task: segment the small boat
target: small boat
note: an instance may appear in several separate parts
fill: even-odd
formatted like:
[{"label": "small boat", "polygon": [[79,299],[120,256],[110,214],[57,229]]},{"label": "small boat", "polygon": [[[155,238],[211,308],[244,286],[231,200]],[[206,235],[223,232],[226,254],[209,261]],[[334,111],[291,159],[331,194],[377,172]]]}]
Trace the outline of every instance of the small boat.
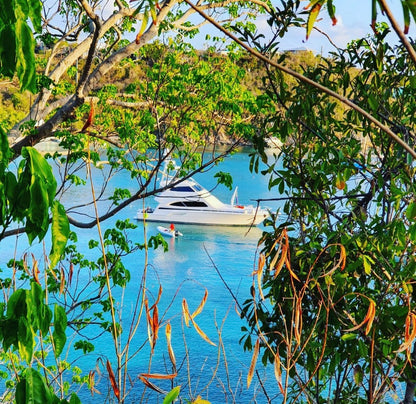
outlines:
[{"label": "small boat", "polygon": [[270,214],[267,210],[251,205],[242,205],[237,202],[237,189],[234,193],[229,204],[223,203],[192,178],[186,179],[178,183],[179,177],[169,176],[165,172],[160,185],[162,188],[167,186],[171,183],[177,183],[170,188],[163,191],[156,196],[155,201],[159,204],[154,208],[140,209],[137,213],[136,219],[143,221],[154,222],[195,224],[200,225],[246,226],[258,225]]},{"label": "small boat", "polygon": [[157,230],[164,236],[174,238],[181,236],[183,236],[184,235],[180,232],[176,230],[174,230],[161,226],[157,226]]}]

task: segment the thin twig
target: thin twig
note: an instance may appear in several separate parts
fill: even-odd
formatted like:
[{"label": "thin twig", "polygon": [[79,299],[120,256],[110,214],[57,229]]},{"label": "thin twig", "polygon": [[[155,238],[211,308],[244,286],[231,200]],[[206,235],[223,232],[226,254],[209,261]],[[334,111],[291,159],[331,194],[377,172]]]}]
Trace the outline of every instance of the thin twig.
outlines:
[{"label": "thin twig", "polygon": [[205,243],[204,246],[203,245],[205,251],[215,270],[226,288],[229,292],[239,309],[241,312],[243,309],[239,303],[236,296],[223,277],[221,273],[206,248]]},{"label": "thin twig", "polygon": [[270,403],[272,402],[268,395],[263,383],[260,376],[258,372],[258,370],[255,371],[255,372],[260,385],[263,392],[266,398],[268,403]]}]

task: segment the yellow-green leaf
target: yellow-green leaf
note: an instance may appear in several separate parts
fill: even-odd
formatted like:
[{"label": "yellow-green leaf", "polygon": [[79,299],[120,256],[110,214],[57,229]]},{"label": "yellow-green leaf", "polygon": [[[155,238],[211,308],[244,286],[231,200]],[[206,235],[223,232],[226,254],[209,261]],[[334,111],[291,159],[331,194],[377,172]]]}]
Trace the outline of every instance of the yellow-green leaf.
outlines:
[{"label": "yellow-green leaf", "polygon": [[194,404],[211,404],[210,401],[203,399],[199,396],[191,403]]},{"label": "yellow-green leaf", "polygon": [[179,395],[181,386],[177,386],[171,390],[166,396],[163,401],[163,404],[170,404],[174,402]]},{"label": "yellow-green leaf", "polygon": [[325,3],[325,0],[318,0],[320,1],[316,1],[309,3],[312,7],[309,13],[308,19],[307,22],[307,28],[306,39],[308,39],[313,27],[318,15],[319,15],[321,8],[323,3]]},{"label": "yellow-green leaf", "polygon": [[52,206],[52,246],[49,258],[50,262],[50,268],[52,269],[55,267],[64,251],[70,232],[69,223],[66,213],[65,208],[58,201],[54,200]]},{"label": "yellow-green leaf", "polygon": [[24,360],[28,363],[30,363],[33,357],[34,339],[35,336],[32,328],[28,322],[25,317],[20,317],[18,323],[18,347],[19,353],[23,360]]},{"label": "yellow-green leaf", "polygon": [[341,340],[345,341],[349,340],[356,339],[357,335],[356,333],[346,333],[341,336]]},{"label": "yellow-green leaf", "polygon": [[371,273],[371,265],[367,257],[364,254],[363,259],[364,270],[367,275],[370,275]]},{"label": "yellow-green leaf", "polygon": [[363,380],[363,371],[360,365],[356,365],[354,369],[353,376],[354,374],[354,380],[357,386],[360,386]]}]

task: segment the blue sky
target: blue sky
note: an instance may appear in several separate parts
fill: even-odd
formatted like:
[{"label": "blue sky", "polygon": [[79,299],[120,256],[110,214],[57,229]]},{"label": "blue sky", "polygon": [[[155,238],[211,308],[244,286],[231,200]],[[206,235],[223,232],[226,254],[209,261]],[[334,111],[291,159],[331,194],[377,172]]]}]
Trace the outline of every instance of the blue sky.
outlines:
[{"label": "blue sky", "polygon": [[[326,9],[322,12],[323,19],[317,23],[317,26],[329,35],[335,44],[340,47],[345,47],[345,45],[353,39],[357,39],[372,33],[371,26],[371,0],[335,0],[334,3],[336,7],[337,24],[333,27],[331,21],[327,15]],[[287,39],[287,47],[297,47],[304,46],[318,53],[322,52],[325,53],[333,49],[328,40],[317,32],[312,32],[310,38],[306,42],[304,32],[298,32]],[[396,18],[403,28],[403,23],[401,3],[399,0],[389,0],[388,3]],[[391,41],[396,41],[396,34],[390,34]],[[379,10],[378,17],[381,21],[384,17]],[[414,35],[415,30],[413,25],[410,33]]]},{"label": "blue sky", "polygon": [[[360,38],[372,33],[371,26],[371,0],[333,0],[336,7],[337,24],[333,26],[326,10],[321,10],[320,19],[315,25],[326,33],[338,47],[345,47],[347,43],[354,39]],[[305,29],[296,29],[280,41],[280,49],[283,50],[301,48],[306,48],[318,53],[322,53],[325,55],[330,51],[335,49],[323,35],[315,31],[311,33],[310,37],[306,42],[305,35]],[[388,0],[388,3],[398,22],[403,26],[402,10],[400,0]],[[203,29],[204,34],[208,32],[212,35],[219,35],[215,28],[210,27]],[[393,32],[388,38],[393,42],[397,42],[397,36]],[[266,29],[260,21],[257,26],[259,33]],[[415,24],[413,23],[410,30],[410,35],[415,35]],[[384,19],[382,15],[379,11],[378,16],[380,21]],[[310,1],[304,1],[305,7]],[[197,47],[202,47],[200,42]]]}]

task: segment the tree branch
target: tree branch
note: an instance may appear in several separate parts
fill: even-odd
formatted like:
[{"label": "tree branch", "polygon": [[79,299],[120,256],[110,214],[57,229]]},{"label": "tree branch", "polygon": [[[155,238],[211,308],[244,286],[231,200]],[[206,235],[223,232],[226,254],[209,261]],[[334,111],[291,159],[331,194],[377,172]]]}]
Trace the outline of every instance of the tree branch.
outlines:
[{"label": "tree branch", "polygon": [[39,127],[34,135],[22,137],[15,143],[11,145],[11,149],[14,153],[12,159],[13,160],[19,156],[20,156],[22,148],[28,146],[32,146],[38,143],[42,140],[50,136],[54,131],[60,123],[61,123],[78,107],[84,103],[84,99],[77,96],[73,95],[67,103],[60,109],[45,123]]},{"label": "tree branch", "polygon": [[414,64],[416,65],[416,52],[412,45],[409,42],[406,37],[404,33],[400,28],[400,27],[390,9],[388,6],[387,2],[384,0],[378,0],[385,14],[389,20],[394,30],[398,36],[403,45],[406,49]]}]

